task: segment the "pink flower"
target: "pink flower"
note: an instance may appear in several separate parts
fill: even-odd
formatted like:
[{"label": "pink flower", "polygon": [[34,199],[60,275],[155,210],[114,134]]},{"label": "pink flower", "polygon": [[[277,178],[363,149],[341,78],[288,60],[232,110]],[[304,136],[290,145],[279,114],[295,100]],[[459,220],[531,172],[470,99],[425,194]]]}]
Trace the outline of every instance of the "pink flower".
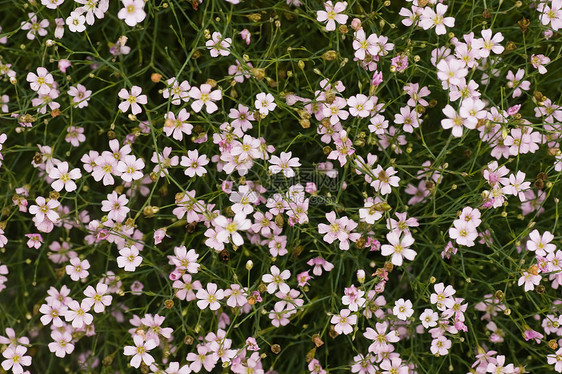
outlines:
[{"label": "pink flower", "polygon": [[239,284],[231,284],[230,289],[224,290],[224,296],[228,298],[226,302],[227,305],[234,308],[238,306],[238,307],[242,307],[248,303],[245,293],[248,291],[242,288]]},{"label": "pink flower", "polygon": [[340,24],[344,24],[347,22],[348,16],[339,13],[343,12],[347,6],[347,2],[337,2],[334,6],[331,1],[326,1],[324,4],[325,11],[317,11],[317,21],[322,22],[326,22],[326,31],[334,31],[336,27],[336,21]]},{"label": "pink flower", "polygon": [[[121,102],[118,107],[123,113],[127,112],[131,108],[132,115],[136,115],[142,112],[142,109],[139,104],[147,104],[147,95],[141,95],[142,88],[138,86],[132,86],[130,93],[124,88],[119,91],[118,96],[125,101]],[[143,0],[129,0],[135,2],[139,1],[144,4]],[[122,0],[125,1],[130,1],[128,0]]]},{"label": "pink flower", "polygon": [[376,323],[375,327],[376,330],[368,326],[363,334],[365,338],[373,341],[373,343],[369,346],[368,351],[377,354],[383,352],[387,352],[393,349],[389,343],[398,342],[400,339],[396,331],[392,330],[388,333],[386,332],[389,326],[387,321],[382,323]]},{"label": "pink flower", "polygon": [[379,164],[372,172],[372,174],[375,178],[370,184],[374,189],[382,195],[386,195],[391,193],[391,187],[398,187],[398,183],[400,180],[400,178],[394,175],[398,172],[391,167],[390,167],[385,170]]},{"label": "pink flower", "polygon": [[532,54],[531,59],[532,66],[537,69],[540,74],[544,74],[548,71],[547,70],[544,66],[546,64],[550,63],[551,59],[541,54],[538,55]]},{"label": "pink flower", "polygon": [[229,49],[232,42],[232,38],[223,38],[221,32],[213,32],[211,39],[206,42],[206,45],[210,52],[211,57],[226,56],[230,55]]},{"label": "pink flower", "polygon": [[547,361],[549,365],[553,365],[554,363],[554,370],[559,373],[562,372],[562,348],[559,348],[554,354],[550,354],[545,357],[547,357]]},{"label": "pink flower", "polygon": [[122,0],[124,8],[121,9],[118,13],[118,18],[124,20],[127,25],[132,27],[141,22],[145,19],[146,15],[143,9],[146,1],[140,0]]},{"label": "pink flower", "polygon": [[291,274],[289,270],[284,270],[282,273],[279,268],[274,265],[270,269],[271,274],[264,274],[262,277],[262,281],[267,284],[267,289],[268,293],[273,294],[278,288],[282,293],[289,294],[290,288],[285,282],[285,280],[289,279]]},{"label": "pink flower", "polygon": [[436,12],[429,6],[424,8],[420,18],[419,25],[425,30],[435,27],[436,33],[438,35],[444,35],[446,32],[445,26],[449,27],[453,27],[455,23],[455,18],[451,17],[443,17],[448,8],[445,4],[438,3],[435,8]]},{"label": "pink flower", "polygon": [[386,237],[390,244],[386,244],[381,246],[381,254],[384,256],[388,256],[392,255],[391,262],[396,266],[401,266],[403,262],[403,258],[412,261],[415,257],[417,253],[413,250],[409,248],[414,242],[413,237],[409,234],[404,234],[400,239],[400,234],[395,231],[390,231]]},{"label": "pink flower", "polygon": [[41,247],[43,240],[40,234],[25,234],[25,236],[29,238],[28,242],[27,243],[28,247],[31,248],[39,249]]},{"label": "pink flower", "polygon": [[134,272],[138,266],[142,263],[142,258],[139,254],[139,250],[134,244],[129,247],[125,247],[119,250],[120,256],[117,257],[117,264],[119,268],[123,268],[126,271],[130,272]]},{"label": "pink flower", "polygon": [[480,57],[487,58],[490,54],[490,52],[494,52],[496,54],[501,54],[505,48],[498,43],[504,40],[503,35],[499,32],[492,36],[492,29],[486,29],[481,31],[482,39],[482,47],[480,50]]},{"label": "pink flower", "polygon": [[193,127],[193,125],[187,122],[190,116],[190,115],[185,108],[182,108],[176,117],[173,112],[169,112],[163,116],[165,120],[163,131],[168,137],[172,136],[176,140],[183,141],[183,134],[191,135]]},{"label": "pink flower", "polygon": [[148,352],[157,346],[156,342],[152,339],[145,341],[141,335],[134,335],[133,339],[135,346],[124,346],[124,355],[128,356],[132,356],[130,364],[133,367],[138,368],[143,361],[147,365],[153,364],[155,360]]},{"label": "pink flower", "polygon": [[145,166],[145,164],[143,160],[132,155],[128,155],[120,159],[115,169],[119,174],[123,181],[127,182],[131,182],[134,180],[138,180],[144,177],[142,170]]},{"label": "pink flower", "polygon": [[74,350],[74,344],[72,344],[72,340],[73,340],[72,336],[70,332],[66,331],[52,330],[51,337],[54,341],[48,344],[49,350],[56,354],[54,355],[60,358],[64,358],[68,354],[72,353]]},{"label": "pink flower", "polygon": [[162,92],[163,97],[167,99],[172,98],[171,103],[174,105],[180,105],[182,101],[187,103],[189,100],[189,91],[191,88],[190,84],[185,80],[179,83],[176,77],[172,77],[165,81],[167,86]]},{"label": "pink flower", "polygon": [[102,313],[105,309],[105,307],[110,305],[112,301],[112,296],[107,294],[108,292],[108,285],[101,282],[97,284],[95,289],[90,285],[84,291],[84,295],[87,297],[82,301],[89,305],[89,308],[93,306],[94,312],[98,313]]},{"label": "pink flower", "polygon": [[430,351],[434,354],[443,356],[448,354],[452,344],[451,340],[448,339],[444,336],[440,336],[435,339],[432,340],[432,345],[431,343]]},{"label": "pink flower", "polygon": [[41,95],[47,95],[51,90],[54,86],[55,82],[53,76],[49,73],[47,69],[43,67],[36,68],[37,74],[29,72],[26,78],[30,85],[31,89]]},{"label": "pink flower", "polygon": [[241,38],[245,41],[247,45],[250,45],[251,41],[251,34],[249,30],[247,29],[245,29],[240,32],[240,34]]},{"label": "pink flower", "polygon": [[272,94],[262,92],[256,95],[255,106],[256,108],[262,116],[267,116],[269,112],[274,110],[277,106],[277,105]]},{"label": "pink flower", "polygon": [[199,271],[200,265],[197,261],[199,256],[194,249],[187,250],[185,246],[174,247],[174,256],[169,256],[170,262],[171,264],[175,265],[178,270],[183,271],[194,274]]},{"label": "pink flower", "polygon": [[237,213],[234,217],[230,222],[223,215],[219,216],[214,220],[215,224],[218,228],[222,228],[222,230],[218,231],[216,239],[220,242],[224,243],[228,243],[228,238],[230,237],[234,245],[241,246],[244,242],[244,241],[240,233],[237,232],[240,230],[248,230],[251,226],[251,221],[247,219],[245,214],[241,213]]},{"label": "pink flower", "polygon": [[436,66],[438,70],[437,76],[442,82],[443,89],[447,89],[451,85],[458,86],[462,84],[465,80],[464,78],[468,75],[468,70],[463,62],[455,58],[451,58],[442,60]]},{"label": "pink flower", "polygon": [[282,171],[286,178],[290,178],[295,176],[295,171],[291,168],[296,167],[300,167],[301,165],[298,157],[292,158],[292,152],[281,152],[280,157],[272,155],[269,161],[270,164],[269,169],[274,175]]},{"label": "pink flower", "polygon": [[333,264],[327,261],[321,257],[317,257],[312,259],[307,262],[307,265],[312,266],[313,266],[313,274],[316,276],[321,276],[323,270],[327,272],[333,270],[334,266]]},{"label": "pink flower", "polygon": [[75,257],[70,260],[70,265],[66,265],[65,270],[66,268],[66,273],[70,276],[73,281],[77,281],[86,278],[89,274],[88,270],[90,267],[90,262],[85,258],[82,262],[79,257]]},{"label": "pink flower", "polygon": [[125,220],[127,214],[130,210],[126,205],[129,201],[124,194],[119,195],[114,190],[112,193],[107,195],[107,200],[103,200],[102,203],[101,211],[108,212],[108,218],[116,221],[121,222]]},{"label": "pink flower", "polygon": [[22,374],[24,371],[22,366],[27,366],[31,365],[32,360],[31,356],[25,356],[27,349],[25,346],[19,345],[14,346],[9,346],[2,354],[5,359],[1,365],[3,369],[7,371],[11,369],[14,374]]},{"label": "pink flower", "polygon": [[178,299],[182,300],[191,301],[196,299],[196,296],[194,290],[196,291],[202,288],[200,280],[192,281],[192,276],[189,274],[184,274],[181,280],[175,280],[172,286],[176,291],[175,295]]},{"label": "pink flower", "polygon": [[541,235],[539,231],[536,229],[529,234],[529,239],[526,244],[527,250],[535,252],[536,255],[541,256],[545,256],[549,253],[553,253],[556,249],[556,245],[551,243],[555,236],[548,231],[546,231]]},{"label": "pink flower", "polygon": [[192,87],[189,93],[190,97],[196,100],[190,105],[195,112],[199,113],[204,105],[207,113],[211,114],[218,110],[218,106],[214,102],[222,99],[222,95],[221,90],[217,90],[211,91],[213,87],[209,84],[202,84],[200,88],[196,87]]},{"label": "pink flower", "polygon": [[72,326],[78,330],[86,325],[90,325],[93,321],[93,317],[91,313],[87,313],[90,309],[90,304],[84,301],[80,304],[77,300],[73,300],[68,304],[68,309],[65,314],[65,318],[67,322],[72,322]]},{"label": "pink flower", "polygon": [[473,225],[463,220],[454,220],[453,225],[449,230],[449,234],[450,238],[455,240],[457,244],[466,246],[471,247],[475,245],[474,240],[476,240],[478,236],[476,229]]},{"label": "pink flower", "polygon": [[209,159],[203,153],[200,157],[197,150],[188,150],[188,156],[182,156],[181,160],[180,165],[186,167],[184,171],[185,175],[192,177],[196,176],[200,177],[207,173],[206,169],[203,167],[209,163]]},{"label": "pink flower", "polygon": [[363,94],[359,94],[355,96],[351,96],[346,102],[350,109],[349,111],[352,116],[364,118],[369,117],[370,113],[374,107],[374,103],[372,99]]},{"label": "pink flower", "polygon": [[208,306],[210,310],[219,310],[220,306],[219,300],[222,300],[224,297],[224,292],[222,289],[218,289],[217,285],[214,283],[207,283],[207,289],[201,288],[198,290],[196,296],[199,301],[197,301],[197,306],[202,310],[207,308]]},{"label": "pink flower", "polygon": [[71,86],[68,91],[68,95],[72,97],[72,101],[77,108],[87,107],[92,92],[91,90],[87,90],[85,86],[81,84],[77,84],[76,87]]},{"label": "pink flower", "polygon": [[350,315],[351,311],[348,309],[341,310],[339,315],[333,315],[330,322],[335,325],[334,330],[339,334],[343,334],[347,335],[354,331],[352,325],[355,325],[357,322],[357,315]]},{"label": "pink flower", "polygon": [[73,181],[78,179],[82,176],[80,171],[77,167],[69,171],[69,166],[68,162],[60,162],[54,166],[51,170],[49,174],[49,178],[56,180],[51,183],[51,187],[56,191],[60,191],[64,188],[67,192],[71,192],[77,189],[76,183]]}]

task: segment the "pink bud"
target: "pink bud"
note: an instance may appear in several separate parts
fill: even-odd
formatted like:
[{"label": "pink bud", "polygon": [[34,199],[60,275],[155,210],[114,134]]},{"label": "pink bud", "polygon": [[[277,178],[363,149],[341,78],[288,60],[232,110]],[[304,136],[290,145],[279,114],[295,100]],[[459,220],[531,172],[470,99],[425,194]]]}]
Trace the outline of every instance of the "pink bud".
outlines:
[{"label": "pink bud", "polygon": [[246,43],[248,46],[251,42],[251,34],[249,30],[245,29],[241,31],[240,34],[242,38]]},{"label": "pink bud", "polygon": [[521,107],[521,104],[517,104],[507,109],[507,113],[509,116],[513,116],[514,115],[518,112]]},{"label": "pink bud", "polygon": [[71,62],[69,60],[65,59],[61,59],[60,61],[59,59],[58,66],[59,69],[62,73],[66,73],[66,69],[71,66]]},{"label": "pink bud", "polygon": [[383,82],[383,77],[382,72],[376,71],[375,72],[372,78],[371,83],[373,86],[377,86]]},{"label": "pink bud", "polygon": [[307,182],[305,189],[305,192],[312,194],[316,192],[317,191],[317,187],[315,183],[313,182]]},{"label": "pink bud", "polygon": [[351,26],[353,30],[358,31],[363,28],[362,27],[361,20],[357,18],[354,18],[351,22]]},{"label": "pink bud", "polygon": [[169,274],[169,279],[173,281],[177,280],[182,277],[182,272],[178,269],[177,268]]}]

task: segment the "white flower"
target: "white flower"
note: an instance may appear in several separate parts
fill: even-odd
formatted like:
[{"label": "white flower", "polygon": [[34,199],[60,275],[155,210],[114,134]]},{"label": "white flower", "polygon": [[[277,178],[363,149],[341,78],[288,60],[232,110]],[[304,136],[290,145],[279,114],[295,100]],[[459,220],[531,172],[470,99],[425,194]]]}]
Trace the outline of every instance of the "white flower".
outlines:
[{"label": "white flower", "polygon": [[86,30],[85,21],[86,21],[85,16],[75,11],[71,12],[69,17],[66,18],[66,24],[71,32],[82,32]]},{"label": "white flower", "polygon": [[408,319],[408,318],[412,316],[414,311],[412,307],[412,302],[409,300],[405,300],[402,298],[398,300],[397,300],[393,309],[393,314],[399,319],[404,321]]},{"label": "white flower", "polygon": [[124,20],[126,24],[130,26],[134,26],[138,23],[142,22],[145,18],[146,14],[143,9],[145,4],[144,0],[122,0],[123,5],[124,7],[118,13],[118,18]]},{"label": "white flower", "polygon": [[73,181],[78,179],[82,176],[80,171],[77,167],[69,171],[69,166],[67,162],[60,162],[52,168],[49,174],[49,178],[56,180],[51,183],[51,187],[58,192],[64,188],[67,192],[71,192],[77,189],[76,183]]},{"label": "white flower", "polygon": [[277,105],[274,100],[274,98],[272,94],[268,93],[267,94],[262,92],[262,93],[257,94],[255,104],[256,110],[257,108],[262,116],[266,116],[269,112],[274,110],[275,109]]}]

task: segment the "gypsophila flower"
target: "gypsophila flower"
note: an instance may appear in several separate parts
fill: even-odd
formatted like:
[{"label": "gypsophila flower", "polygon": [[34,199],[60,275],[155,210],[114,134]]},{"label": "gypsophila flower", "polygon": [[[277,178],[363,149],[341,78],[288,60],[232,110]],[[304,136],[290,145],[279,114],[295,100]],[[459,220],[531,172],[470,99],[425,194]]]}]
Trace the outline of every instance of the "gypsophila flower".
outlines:
[{"label": "gypsophila flower", "polygon": [[[119,103],[119,108],[123,113],[127,112],[130,108],[133,115],[136,115],[142,112],[142,107],[138,104],[147,104],[147,95],[141,95],[142,88],[138,86],[133,86],[129,92],[124,88],[119,91],[118,96],[125,101]],[[141,0],[133,0],[136,1],[143,1]]]},{"label": "gypsophila flower", "polygon": [[146,15],[144,9],[145,1],[141,0],[122,0],[123,5],[124,7],[117,14],[118,18],[124,20],[127,25],[132,27],[141,22],[145,19]]},{"label": "gypsophila flower", "polygon": [[317,20],[320,22],[326,22],[326,31],[334,31],[336,28],[336,22],[340,24],[344,24],[347,22],[348,16],[341,13],[345,10],[347,6],[347,2],[337,2],[334,6],[330,0],[329,0],[324,3],[325,10],[317,12]]}]

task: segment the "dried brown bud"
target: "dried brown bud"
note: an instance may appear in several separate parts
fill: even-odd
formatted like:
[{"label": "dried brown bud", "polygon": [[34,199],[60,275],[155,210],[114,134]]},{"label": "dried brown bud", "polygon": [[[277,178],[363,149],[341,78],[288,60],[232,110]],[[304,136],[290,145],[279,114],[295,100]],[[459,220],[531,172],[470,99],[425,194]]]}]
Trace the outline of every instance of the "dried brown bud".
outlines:
[{"label": "dried brown bud", "polygon": [[276,225],[280,227],[283,227],[284,223],[284,219],[282,215],[281,214],[277,214],[279,215],[276,215],[275,220]]},{"label": "dried brown bud", "polygon": [[219,256],[222,262],[228,262],[230,259],[230,255],[228,249],[224,248],[219,254]]},{"label": "dried brown bud", "polygon": [[508,41],[506,44],[505,48],[505,52],[510,52],[516,49],[516,45],[515,42],[511,41]]},{"label": "dried brown bud", "polygon": [[51,191],[49,194],[49,199],[56,200],[60,197],[60,193],[56,191]]},{"label": "dried brown bud", "polygon": [[192,222],[186,225],[186,232],[189,234],[193,233],[195,231],[197,224],[197,222]]},{"label": "dried brown bud", "polygon": [[152,73],[151,76],[151,80],[153,83],[157,83],[161,81],[162,75],[158,73]]},{"label": "dried brown bud", "polygon": [[530,25],[530,21],[524,17],[519,21],[518,20],[518,24],[522,33],[525,33]]},{"label": "dried brown bud", "polygon": [[385,262],[384,267],[385,270],[389,272],[389,273],[393,271],[393,267],[394,267],[392,263],[390,262]]},{"label": "dried brown bud", "polygon": [[301,119],[300,118],[299,123],[301,126],[301,127],[306,129],[310,127],[310,121],[307,119]]},{"label": "dried brown bud", "polygon": [[438,103],[438,101],[434,99],[431,99],[429,102],[429,106],[430,108],[434,108]]},{"label": "dried brown bud", "polygon": [[102,363],[103,366],[111,366],[115,356],[115,353],[113,353],[103,358]]},{"label": "dried brown bud", "polygon": [[143,210],[143,215],[148,218],[151,218],[153,215],[152,206],[146,206]]},{"label": "dried brown bud", "polygon": [[537,287],[536,285],[536,289],[535,289],[538,294],[543,294],[545,291],[545,286],[541,284],[540,283]]},{"label": "dried brown bud", "polygon": [[329,332],[329,336],[333,339],[334,339],[340,335],[335,331],[333,324],[332,326],[331,324]]},{"label": "dried brown bud", "polygon": [[495,293],[494,297],[498,300],[500,300],[500,301],[504,298],[504,294],[503,291],[499,290],[498,289]]},{"label": "dried brown bud", "polygon": [[115,131],[111,130],[107,132],[107,137],[108,135],[109,140],[112,140],[116,138],[116,134]]},{"label": "dried brown bud", "polygon": [[304,246],[300,245],[298,246],[296,246],[293,251],[293,257],[296,258],[304,251]]},{"label": "dried brown bud", "polygon": [[167,309],[171,309],[174,305],[174,301],[171,299],[167,299],[166,301],[165,299],[164,305]]},{"label": "dried brown bud", "polygon": [[535,180],[534,185],[535,189],[536,189],[540,190],[544,188],[544,181],[540,179],[536,179],[538,180]]},{"label": "dried brown bud", "polygon": [[556,350],[558,348],[558,344],[556,340],[554,339],[550,340],[549,340],[547,344],[548,344],[548,345],[551,349]]},{"label": "dried brown bud", "polygon": [[348,29],[347,25],[343,24],[339,26],[339,30],[341,32],[339,33],[346,34],[348,33]]},{"label": "dried brown bud", "polygon": [[259,22],[261,19],[261,15],[258,13],[253,13],[246,16],[253,22]]},{"label": "dried brown bud", "polygon": [[328,50],[330,51],[325,52],[322,56],[323,59],[327,61],[332,61],[336,59],[337,59],[337,51],[333,50]]},{"label": "dried brown bud", "polygon": [[184,342],[186,345],[190,345],[193,344],[194,340],[194,338],[188,335],[187,335],[184,340]]},{"label": "dried brown bud", "polygon": [[537,175],[536,179],[540,179],[541,180],[546,181],[548,178],[547,174],[543,172],[539,172]]},{"label": "dried brown bud", "polygon": [[324,343],[321,339],[319,334],[315,334],[312,336],[312,340],[316,346],[317,347],[319,347],[323,345]]},{"label": "dried brown bud", "polygon": [[279,354],[281,352],[281,348],[279,344],[273,344],[271,347],[271,351],[275,354]]},{"label": "dried brown bud", "polygon": [[491,18],[491,14],[489,10],[490,9],[485,9],[482,14],[482,17],[486,19],[487,19]]},{"label": "dried brown bud", "polygon": [[263,80],[265,77],[265,69],[261,68],[252,68],[251,71],[255,78],[259,80]]},{"label": "dried brown bud", "polygon": [[217,86],[217,84],[218,84],[216,80],[212,79],[207,79],[206,84],[212,85],[210,86],[213,87],[213,88]]},{"label": "dried brown bud", "polygon": [[329,155],[332,151],[331,147],[330,146],[327,146],[323,147],[323,152],[325,155]]},{"label": "dried brown bud", "polygon": [[312,348],[306,355],[306,359],[305,357],[307,363],[309,363],[314,359],[316,351],[316,348]]},{"label": "dried brown bud", "polygon": [[57,108],[53,110],[52,109],[51,114],[52,118],[54,118],[60,115],[61,113],[61,111]]},{"label": "dried brown bud", "polygon": [[36,164],[41,164],[43,162],[43,158],[41,154],[37,152],[36,152],[33,158],[33,162]]},{"label": "dried brown bud", "polygon": [[364,237],[360,237],[355,243],[355,246],[360,249],[364,247],[366,243],[366,239]]}]

